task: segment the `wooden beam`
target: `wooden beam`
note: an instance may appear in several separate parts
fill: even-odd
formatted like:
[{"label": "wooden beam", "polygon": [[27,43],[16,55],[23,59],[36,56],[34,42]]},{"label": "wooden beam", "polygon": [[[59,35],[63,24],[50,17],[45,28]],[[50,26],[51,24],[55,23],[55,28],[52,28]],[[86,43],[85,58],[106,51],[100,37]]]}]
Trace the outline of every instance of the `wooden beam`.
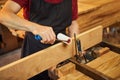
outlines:
[{"label": "wooden beam", "polygon": [[60,78],[74,72],[76,69],[75,63],[74,65],[72,62],[70,62],[56,69],[55,70],[57,74],[58,77]]},{"label": "wooden beam", "polygon": [[[3,80],[10,80],[8,79],[15,80],[25,80],[45,70],[65,60],[72,57],[73,55],[74,50],[75,52],[74,47],[74,40],[71,41],[73,42],[68,45],[65,45],[62,43],[57,44],[41,51],[36,52],[36,53],[21,59],[5,66],[0,68],[0,79]],[[85,50],[101,42],[102,40],[102,26],[97,26],[99,27],[96,27],[80,34],[76,37],[81,40],[82,49]]]},{"label": "wooden beam", "polygon": [[95,27],[99,25],[104,25],[102,26],[107,27],[117,22],[120,22],[120,7],[119,9],[120,5],[120,0],[96,0],[98,1],[92,0],[78,0],[78,10],[79,8],[78,12],[79,16],[77,20],[78,22],[80,27],[79,28],[81,32],[85,31],[91,28]]}]

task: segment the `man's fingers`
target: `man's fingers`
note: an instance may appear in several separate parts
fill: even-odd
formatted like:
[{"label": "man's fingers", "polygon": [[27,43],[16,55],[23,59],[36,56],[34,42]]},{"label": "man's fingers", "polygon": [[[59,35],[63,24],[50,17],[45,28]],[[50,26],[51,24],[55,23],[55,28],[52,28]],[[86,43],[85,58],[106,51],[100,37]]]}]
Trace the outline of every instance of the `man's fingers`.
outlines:
[{"label": "man's fingers", "polygon": [[45,44],[53,44],[55,42],[56,38],[53,34],[49,33],[45,33],[42,35],[42,39],[41,42]]},{"label": "man's fingers", "polygon": [[33,34],[37,35],[36,34],[40,35],[42,39],[41,42],[41,43],[48,44],[53,44],[55,42],[56,38],[56,36],[53,29],[51,28],[53,27],[44,26],[44,27],[39,30],[39,28],[37,31],[37,29],[33,31]]},{"label": "man's fingers", "polygon": [[54,42],[55,42],[56,38],[53,34],[48,36],[50,37],[49,41],[52,45]]}]

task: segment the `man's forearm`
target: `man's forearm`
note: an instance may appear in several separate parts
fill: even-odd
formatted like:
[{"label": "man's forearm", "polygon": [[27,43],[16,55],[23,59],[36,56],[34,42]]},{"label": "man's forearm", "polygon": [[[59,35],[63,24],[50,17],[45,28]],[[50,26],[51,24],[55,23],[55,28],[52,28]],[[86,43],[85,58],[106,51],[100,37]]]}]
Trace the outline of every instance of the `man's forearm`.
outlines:
[{"label": "man's forearm", "polygon": [[19,16],[16,15],[19,11],[21,9],[20,5],[17,4],[13,1],[7,1],[6,3],[0,12],[0,23],[6,26],[6,27],[20,30],[29,31],[31,32],[35,30],[34,28],[38,26],[40,27],[41,26],[37,24],[24,19],[19,17]]},{"label": "man's forearm", "polygon": [[31,25],[33,25],[34,27],[35,24],[28,21],[24,19],[22,19],[15,14],[7,11],[2,11],[0,12],[0,16],[1,20],[0,18],[0,23],[8,27],[9,28],[17,29],[26,31],[30,31],[34,30],[32,26],[28,26]]}]

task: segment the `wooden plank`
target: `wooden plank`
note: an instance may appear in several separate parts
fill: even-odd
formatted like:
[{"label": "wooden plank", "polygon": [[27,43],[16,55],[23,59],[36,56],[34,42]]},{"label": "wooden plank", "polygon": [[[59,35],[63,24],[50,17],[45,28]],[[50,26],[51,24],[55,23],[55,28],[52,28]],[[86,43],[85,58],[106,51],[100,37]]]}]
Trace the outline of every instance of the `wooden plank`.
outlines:
[{"label": "wooden plank", "polygon": [[76,65],[73,63],[70,62],[56,69],[56,72],[59,78],[58,80],[93,80],[93,79],[85,75],[77,70],[76,69]]},{"label": "wooden plank", "polygon": [[[74,48],[74,41],[71,41],[73,42],[68,45],[66,45],[62,43],[57,44],[41,51],[36,52],[36,53],[26,57],[17,61],[0,68],[0,79],[3,80],[11,79],[14,80],[25,80],[49,68],[69,58],[73,56],[73,52],[75,51]],[[78,35],[78,36],[76,37],[80,39],[82,44],[82,48],[83,50],[88,49],[88,48],[93,46],[101,42],[102,40],[102,26],[97,26],[99,27],[96,27],[85,32]]]},{"label": "wooden plank", "polygon": [[76,68],[75,69],[75,64],[74,64],[70,62],[60,67],[55,69],[56,72],[58,77],[60,78],[67,75],[71,73],[73,73],[73,72]]},{"label": "wooden plank", "polygon": [[58,79],[59,80],[93,80],[93,79],[87,76],[80,72],[76,70],[73,71],[73,72],[69,74]]},{"label": "wooden plank", "polygon": [[76,63],[76,69],[81,72],[95,80],[114,80],[108,76],[105,75],[98,71],[93,68],[92,68],[85,64],[81,64],[79,63],[75,60],[74,59],[70,59],[70,61],[74,63],[75,65]]},{"label": "wooden plank", "polygon": [[[103,33],[102,29],[103,31],[102,26],[98,26],[82,33],[78,36],[77,35],[78,40],[79,38],[81,42],[81,49],[84,50],[85,50],[93,46],[97,43],[98,43],[102,41],[102,31]],[[83,36],[84,35],[86,36]]]},{"label": "wooden plank", "polygon": [[78,13],[80,14],[85,13],[89,11],[93,10],[103,5],[111,2],[115,0],[101,0],[97,1],[93,0],[78,0]]},{"label": "wooden plank", "polygon": [[107,27],[117,22],[120,22],[120,7],[119,9],[120,5],[120,0],[96,0],[98,1],[92,0],[78,0],[78,7],[79,11],[78,12],[79,16],[77,20],[79,24],[80,27],[79,28],[81,32],[82,32],[91,28],[95,27],[99,25],[104,25],[102,26]]},{"label": "wooden plank", "polygon": [[120,54],[115,53],[115,52],[110,51],[108,52],[95,60],[87,64],[89,67],[93,68],[102,73],[105,74],[105,75],[110,77],[114,79],[115,80],[119,79],[120,77]]}]

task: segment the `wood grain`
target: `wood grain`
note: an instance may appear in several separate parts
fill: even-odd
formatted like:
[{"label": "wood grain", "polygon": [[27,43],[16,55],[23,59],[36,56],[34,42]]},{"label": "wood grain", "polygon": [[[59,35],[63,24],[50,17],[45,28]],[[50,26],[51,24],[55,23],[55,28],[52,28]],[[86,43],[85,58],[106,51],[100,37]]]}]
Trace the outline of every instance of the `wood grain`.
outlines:
[{"label": "wood grain", "polygon": [[104,74],[116,80],[116,79],[120,78],[120,54],[115,53],[115,52],[110,51],[106,53],[100,57],[93,61],[87,64],[89,66]]},{"label": "wood grain", "polygon": [[76,71],[76,67],[75,64],[74,64],[70,62],[60,67],[55,69],[56,72],[58,77],[60,78],[74,72],[75,69]]},{"label": "wood grain", "polygon": [[93,80],[93,79],[85,75],[77,70],[76,69],[76,65],[74,63],[70,62],[56,69],[57,73],[58,73],[59,79],[57,80]]},{"label": "wood grain", "polygon": [[80,72],[76,70],[73,71],[73,72],[67,75],[62,77],[59,79],[57,80],[93,80],[93,79],[87,76]]},{"label": "wood grain", "polygon": [[[0,79],[3,80],[11,79],[12,80],[25,80],[49,68],[69,58],[73,56],[74,48],[74,41],[72,41],[72,43],[68,45],[66,45],[62,43],[57,44],[41,51],[36,52],[36,53],[26,57],[22,59],[5,66],[0,68]],[[76,37],[80,39],[82,44],[82,48],[83,50],[88,49],[88,48],[93,46],[101,42],[102,40],[102,26],[97,26],[99,27],[96,27],[85,32],[78,35],[78,36]]]},{"label": "wood grain", "polygon": [[119,9],[120,5],[120,0],[97,0],[99,1],[91,0],[78,0],[78,13],[79,15],[77,20],[79,24],[80,27],[79,28],[80,31],[82,32],[94,27],[98,26],[99,25],[104,25],[102,26],[107,27],[111,25],[112,25],[112,24],[120,21],[120,7]]},{"label": "wood grain", "polygon": [[[87,66],[96,70],[99,71],[99,72],[107,77],[110,77],[107,79],[108,78],[105,79],[104,80],[116,80],[120,80],[120,54],[118,54],[109,50],[110,51],[108,51],[103,55],[96,59],[88,63],[87,62]],[[91,80],[92,79],[87,77],[89,76],[86,76],[87,74],[85,75],[81,73],[81,74],[78,72],[76,70],[74,74],[74,72],[60,78],[60,80],[83,80],[81,79],[85,80],[83,79],[87,80]],[[97,79],[94,80],[102,80],[104,79],[100,79],[97,78]],[[82,75],[83,75],[82,77],[84,78],[78,77]],[[83,68],[82,71],[80,67],[81,72],[82,72]],[[91,73],[87,73],[89,74]]]}]

